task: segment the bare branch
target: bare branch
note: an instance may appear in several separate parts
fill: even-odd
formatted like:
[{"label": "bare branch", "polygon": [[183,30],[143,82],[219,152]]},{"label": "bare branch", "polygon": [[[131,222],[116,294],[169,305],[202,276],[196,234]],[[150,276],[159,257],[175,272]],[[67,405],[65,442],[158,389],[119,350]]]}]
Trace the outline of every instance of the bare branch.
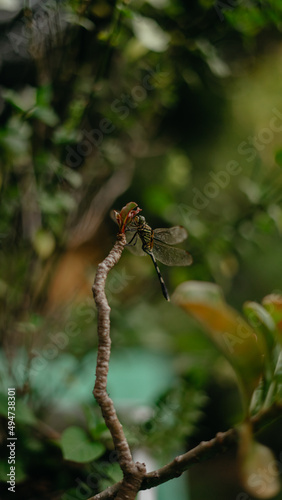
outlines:
[{"label": "bare branch", "polygon": [[134,464],[130,450],[121,425],[118,419],[113,402],[107,393],[107,379],[109,364],[111,346],[110,331],[110,308],[105,293],[105,284],[108,273],[119,260],[126,242],[125,234],[119,236],[116,243],[106,259],[98,265],[96,276],[92,289],[94,298],[98,311],[98,350],[96,370],[96,379],[93,392],[94,396],[101,408],[105,422],[111,433],[118,455],[120,466],[124,472],[131,472]]},{"label": "bare branch", "polygon": [[119,259],[126,243],[126,239],[124,234],[119,234],[116,243],[108,256],[98,267],[94,283],[92,289],[94,298],[98,311],[98,349],[96,371],[96,379],[93,393],[102,411],[105,422],[111,433],[116,451],[117,451],[119,464],[124,474],[124,479],[117,487],[117,500],[134,500],[139,490],[144,476],[146,472],[145,464],[134,463],[129,446],[116,413],[113,402],[107,393],[107,377],[108,373],[111,348],[110,329],[110,308],[105,293],[105,285],[107,276],[109,272]]},{"label": "bare branch", "polygon": [[[207,442],[203,442],[191,450],[175,458],[174,460],[158,470],[145,474],[140,487],[140,490],[150,489],[179,476],[184,472],[197,463],[208,460],[218,454],[223,453],[237,444],[238,436],[236,428],[234,428],[218,434],[214,438]],[[254,428],[255,434],[268,423],[282,417],[282,404],[276,404],[251,418],[251,422]],[[108,500],[117,499],[116,495],[120,488],[121,481],[108,488],[101,493],[87,500]]]},{"label": "bare branch", "polygon": [[232,447],[237,442],[237,432],[234,428],[222,433],[218,433],[211,441],[201,442],[199,445],[185,453],[174,458],[174,460],[158,470],[148,473],[144,478],[140,489],[148,489],[159,485],[171,479],[178,477],[191,466],[197,463],[207,460],[220,452],[223,452]]},{"label": "bare branch", "polygon": [[120,489],[122,484],[122,481],[120,481],[109,487],[102,492],[88,499],[89,500],[108,500],[116,498],[117,493]]},{"label": "bare branch", "polygon": [[[185,453],[174,458],[174,460],[161,468],[145,475],[139,489],[141,490],[149,489],[155,487],[171,479],[178,477],[190,467],[196,463],[207,460],[220,452],[224,452],[232,446],[236,444],[237,440],[237,432],[235,429],[231,429],[223,433],[218,433],[215,438],[214,438],[209,441],[200,443],[199,445]],[[117,493],[120,488],[121,482],[119,482],[103,491],[103,492],[88,499],[89,500],[111,500],[115,498],[117,500]]]}]

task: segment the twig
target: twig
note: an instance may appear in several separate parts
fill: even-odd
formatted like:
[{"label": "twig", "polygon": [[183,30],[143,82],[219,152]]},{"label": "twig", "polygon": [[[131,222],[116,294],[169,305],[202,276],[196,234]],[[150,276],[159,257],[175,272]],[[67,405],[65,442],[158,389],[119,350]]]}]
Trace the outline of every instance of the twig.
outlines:
[{"label": "twig", "polygon": [[94,283],[92,289],[94,298],[98,312],[98,349],[96,371],[96,379],[93,394],[98,403],[101,408],[105,422],[111,433],[115,448],[118,454],[118,461],[124,475],[124,479],[119,485],[117,489],[118,493],[116,497],[117,500],[134,500],[140,488],[141,483],[146,471],[144,464],[134,463],[127,440],[124,434],[122,426],[117,416],[113,402],[107,393],[107,379],[111,347],[110,330],[110,308],[105,293],[105,284],[108,273],[119,260],[126,242],[125,234],[119,234],[116,243],[108,256],[98,267]]},{"label": "twig", "polygon": [[[224,452],[237,442],[237,432],[235,429],[231,429],[223,433],[218,433],[216,437],[206,442],[201,442],[199,445],[185,453],[174,458],[174,460],[158,470],[145,474],[145,475],[140,486],[140,490],[150,489],[170,480],[178,477],[190,467],[195,464],[206,460],[214,456],[220,452]],[[89,500],[108,500],[117,499],[117,495],[121,483],[119,482],[108,488],[102,492],[88,499]]]},{"label": "twig", "polygon": [[[163,467],[155,471],[145,474],[140,487],[140,490],[150,489],[179,476],[193,465],[209,459],[220,453],[225,452],[237,444],[238,436],[236,428],[232,428],[222,433],[218,433],[214,438],[206,442],[202,442],[197,446],[191,450],[177,457],[172,461]],[[256,434],[265,426],[267,421],[272,421],[282,417],[282,405],[275,404],[267,410],[260,413],[251,418],[251,422],[254,428]],[[117,499],[116,495],[120,488],[121,482],[111,486],[102,492],[88,499],[89,500],[108,500]]]},{"label": "twig", "polygon": [[207,460],[220,452],[223,452],[232,447],[237,442],[237,433],[236,429],[230,429],[225,432],[219,432],[214,438],[209,441],[204,441],[191,450],[174,458],[174,460],[158,470],[148,473],[144,478],[140,489],[145,489],[152,488],[179,476],[194,464]]}]

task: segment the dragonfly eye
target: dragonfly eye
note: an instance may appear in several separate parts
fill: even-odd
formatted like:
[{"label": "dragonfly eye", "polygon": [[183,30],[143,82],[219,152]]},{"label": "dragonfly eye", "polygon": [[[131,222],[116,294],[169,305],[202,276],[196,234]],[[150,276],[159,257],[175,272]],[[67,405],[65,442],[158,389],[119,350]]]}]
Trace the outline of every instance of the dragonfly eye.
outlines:
[{"label": "dragonfly eye", "polygon": [[138,222],[143,223],[145,223],[145,217],[143,216],[138,216],[138,220],[139,218]]}]

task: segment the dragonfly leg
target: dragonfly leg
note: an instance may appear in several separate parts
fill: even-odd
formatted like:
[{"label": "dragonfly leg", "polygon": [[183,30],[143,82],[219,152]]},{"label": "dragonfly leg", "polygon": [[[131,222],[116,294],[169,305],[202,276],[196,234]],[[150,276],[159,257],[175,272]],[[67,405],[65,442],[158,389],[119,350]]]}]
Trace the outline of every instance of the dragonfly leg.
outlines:
[{"label": "dragonfly leg", "polygon": [[136,231],[135,233],[131,239],[127,244],[126,242],[126,246],[130,245],[134,239],[135,237],[135,243],[134,241],[133,245],[136,245],[137,237],[136,239],[137,233]]},{"label": "dragonfly leg", "polygon": [[162,290],[163,295],[167,301],[170,301],[170,298],[164,281],[162,277],[161,273],[154,256],[153,253],[150,252],[149,254],[154,264],[160,283]]}]

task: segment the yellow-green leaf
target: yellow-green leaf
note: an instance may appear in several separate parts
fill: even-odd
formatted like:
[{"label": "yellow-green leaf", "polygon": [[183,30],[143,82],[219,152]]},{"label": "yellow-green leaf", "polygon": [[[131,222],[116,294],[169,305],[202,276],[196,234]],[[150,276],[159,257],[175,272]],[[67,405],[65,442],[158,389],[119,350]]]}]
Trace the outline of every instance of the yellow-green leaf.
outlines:
[{"label": "yellow-green leaf", "polygon": [[172,298],[175,303],[181,307],[188,313],[194,316],[204,327],[207,333],[211,339],[229,361],[237,374],[244,397],[244,403],[249,403],[254,390],[257,386],[263,371],[263,353],[260,347],[264,344],[262,339],[258,345],[258,339],[256,333],[253,329],[236,311],[226,304],[220,288],[216,285],[211,283],[190,281],[182,284],[177,288]]}]

